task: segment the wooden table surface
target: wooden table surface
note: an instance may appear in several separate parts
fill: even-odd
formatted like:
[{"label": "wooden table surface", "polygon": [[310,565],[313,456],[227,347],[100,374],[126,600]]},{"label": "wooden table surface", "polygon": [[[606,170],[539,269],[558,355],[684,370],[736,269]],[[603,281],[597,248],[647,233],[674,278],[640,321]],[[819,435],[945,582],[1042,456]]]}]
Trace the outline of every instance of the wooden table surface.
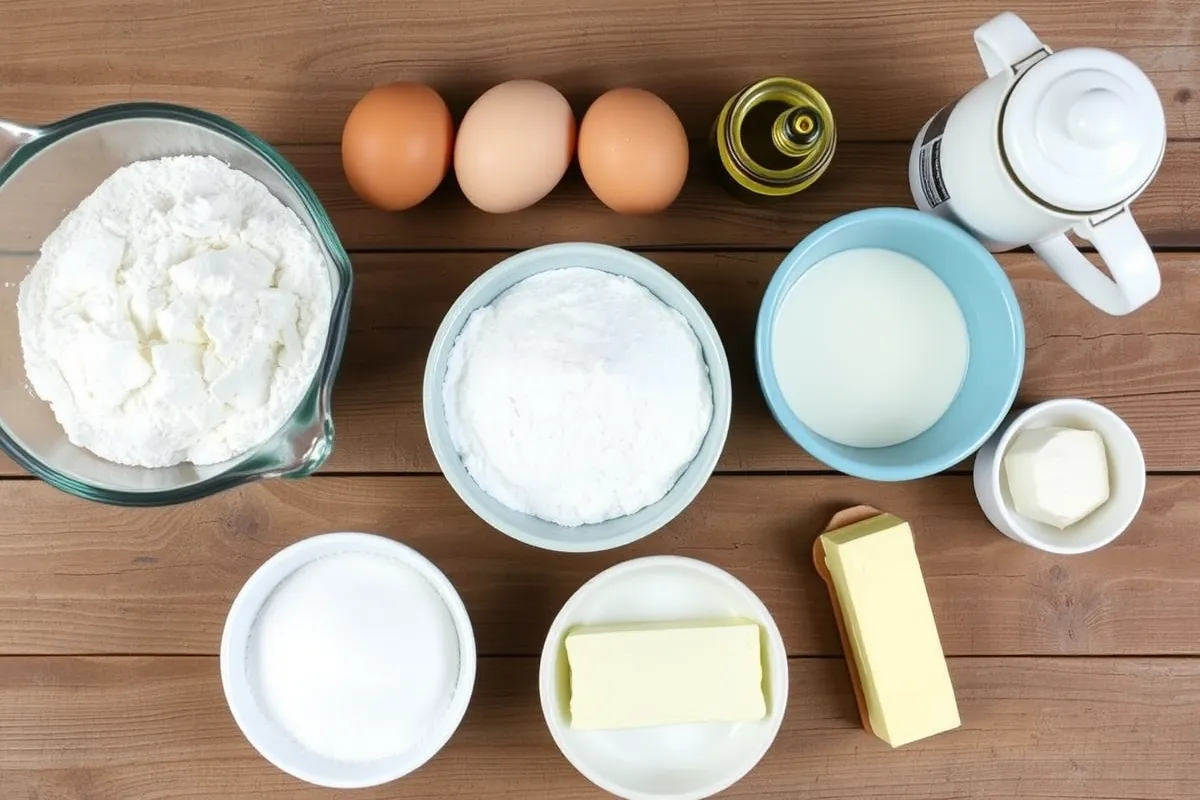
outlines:
[{"label": "wooden table surface", "polygon": [[[182,507],[126,511],[74,501],[0,463],[0,800],[317,799],[337,794],[300,783],[268,766],[244,741],[222,701],[216,655],[223,618],[238,587],[263,560],[290,542],[331,529],[359,529],[391,535],[430,556],[460,588],[476,626],[480,657],[475,699],[460,732],[433,762],[399,783],[352,794],[363,799],[575,800],[602,796],[557,753],[537,708],[536,653],[555,610],[590,575],[623,559],[657,553],[690,554],[728,569],[755,590],[775,613],[789,650],[792,690],[783,731],[762,764],[724,796],[735,798],[1000,798],[1170,800],[1200,797],[1200,5],[1191,0],[1024,0],[1011,4],[1054,49],[1090,45],[1117,49],[1145,68],[1161,94],[1171,139],[1163,169],[1134,211],[1160,253],[1165,288],[1158,300],[1127,318],[1108,317],[1087,306],[1029,254],[1001,255],[1026,314],[1029,353],[1018,405],[1064,395],[1091,397],[1121,413],[1141,439],[1150,473],[1143,512],[1117,544],[1091,555],[1056,558],[1012,543],[990,528],[977,508],[966,469],[907,485],[873,484],[829,473],[789,442],[770,419],[753,378],[751,335],[759,298],[782,253],[819,223],[854,208],[911,204],[904,172],[909,142],[929,114],[982,79],[971,30],[1003,7],[977,0],[441,0],[54,0],[0,0],[0,117],[33,124],[113,101],[156,99],[195,105],[231,118],[275,143],[313,184],[354,258],[357,283],[348,344],[335,401],[337,448],[323,473],[307,480],[265,482]],[[519,545],[481,524],[439,477],[422,426],[419,393],[425,355],[439,318],[471,279],[512,250],[565,239],[600,241],[644,250],[682,279],[708,308],[724,338],[734,373],[734,419],[718,474],[684,515],[647,540],[613,553],[562,556]],[[344,116],[367,87],[392,79],[418,79],[441,88],[457,114],[491,84],[513,77],[541,78],[561,88],[580,112],[604,88],[633,83],[660,93],[681,114],[697,151],[723,99],[745,82],[778,73],[807,79],[827,93],[844,139],[826,179],[790,204],[763,209],[731,201],[697,168],[678,202],[660,217],[625,218],[603,209],[575,174],[533,209],[499,218],[476,211],[450,185],[417,211],[385,215],[356,201],[340,173],[337,144]],[[894,752],[859,728],[827,599],[806,554],[830,511],[863,501],[911,520],[962,710],[963,729]]]}]

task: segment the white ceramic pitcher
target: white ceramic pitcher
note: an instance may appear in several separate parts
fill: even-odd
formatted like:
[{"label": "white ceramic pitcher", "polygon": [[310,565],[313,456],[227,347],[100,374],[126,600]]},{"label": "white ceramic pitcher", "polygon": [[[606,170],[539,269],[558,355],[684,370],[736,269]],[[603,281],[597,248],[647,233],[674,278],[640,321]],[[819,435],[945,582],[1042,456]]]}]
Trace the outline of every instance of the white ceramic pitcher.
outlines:
[{"label": "white ceramic pitcher", "polygon": [[[1074,48],[1053,54],[1018,16],[1006,11],[975,30],[974,37],[989,79],[938,112],[918,133],[909,164],[910,187],[919,209],[950,219],[975,234],[993,253],[1028,245],[1069,285],[1093,305],[1114,316],[1129,313],[1155,297],[1161,285],[1156,258],[1128,208],[1150,182],[1161,164],[1166,140],[1165,115],[1158,94],[1146,75],[1134,64],[1116,53],[1096,48]],[[1110,275],[1093,265],[1066,236],[1070,230],[1094,244]]]}]

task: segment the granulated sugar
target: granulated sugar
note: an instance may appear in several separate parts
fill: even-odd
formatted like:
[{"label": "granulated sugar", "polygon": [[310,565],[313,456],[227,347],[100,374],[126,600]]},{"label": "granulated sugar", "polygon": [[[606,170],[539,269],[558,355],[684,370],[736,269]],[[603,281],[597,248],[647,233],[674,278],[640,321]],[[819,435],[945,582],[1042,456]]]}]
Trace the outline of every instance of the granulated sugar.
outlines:
[{"label": "granulated sugar", "polygon": [[471,313],[449,356],[443,398],[449,433],[470,475],[484,491],[508,507],[565,526],[596,523],[635,512],[663,498],[699,451],[713,416],[712,390],[700,342],[684,317],[633,280],[593,269],[573,267],[539,273],[515,285],[492,303]]},{"label": "granulated sugar", "polygon": [[418,745],[442,719],[452,700],[461,667],[455,623],[435,587],[411,567],[381,555],[346,553],[319,559],[297,570],[274,591],[263,606],[249,639],[247,667],[255,695],[266,714],[301,746],[321,756],[346,762],[366,762],[398,755]]}]

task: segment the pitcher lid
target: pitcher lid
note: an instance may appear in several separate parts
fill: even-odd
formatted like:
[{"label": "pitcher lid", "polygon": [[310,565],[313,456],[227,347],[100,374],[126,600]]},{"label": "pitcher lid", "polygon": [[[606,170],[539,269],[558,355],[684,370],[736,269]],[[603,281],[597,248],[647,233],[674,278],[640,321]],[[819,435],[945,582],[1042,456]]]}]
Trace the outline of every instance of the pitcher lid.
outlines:
[{"label": "pitcher lid", "polygon": [[1090,212],[1118,206],[1137,194],[1155,173],[1162,158],[1166,137],[1165,115],[1160,98],[1147,76],[1131,61],[1111,51],[1094,48],[1076,48],[1058,52],[1034,64],[1016,82],[1002,113],[1001,135],[1006,158],[1016,179],[1041,202],[1067,211]]}]

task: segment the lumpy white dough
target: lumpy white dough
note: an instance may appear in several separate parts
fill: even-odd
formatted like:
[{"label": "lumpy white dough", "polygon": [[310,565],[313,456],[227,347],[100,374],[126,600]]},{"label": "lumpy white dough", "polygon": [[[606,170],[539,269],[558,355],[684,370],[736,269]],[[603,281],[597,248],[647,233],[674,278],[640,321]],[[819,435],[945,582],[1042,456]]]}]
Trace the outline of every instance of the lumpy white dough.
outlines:
[{"label": "lumpy white dough", "polygon": [[302,222],[259,182],[211,157],[183,156],[134,163],[115,172],[73,210],[43,243],[38,261],[20,286],[17,312],[26,373],[33,391],[49,404],[71,442],[115,463],[146,467],[219,463],[244,453],[273,435],[293,413],[318,370],[331,314],[331,286],[322,250]]}]

